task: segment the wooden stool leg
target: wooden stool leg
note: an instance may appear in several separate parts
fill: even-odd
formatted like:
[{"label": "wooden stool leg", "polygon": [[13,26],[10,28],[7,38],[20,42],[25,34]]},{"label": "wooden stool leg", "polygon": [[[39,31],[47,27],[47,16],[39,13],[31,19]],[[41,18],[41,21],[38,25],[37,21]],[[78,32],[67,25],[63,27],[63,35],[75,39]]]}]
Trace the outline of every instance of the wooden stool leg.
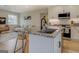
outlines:
[{"label": "wooden stool leg", "polygon": [[25,47],[24,51],[25,53],[29,53],[29,34],[30,33],[26,32],[26,41],[25,39],[26,43],[25,41]]}]

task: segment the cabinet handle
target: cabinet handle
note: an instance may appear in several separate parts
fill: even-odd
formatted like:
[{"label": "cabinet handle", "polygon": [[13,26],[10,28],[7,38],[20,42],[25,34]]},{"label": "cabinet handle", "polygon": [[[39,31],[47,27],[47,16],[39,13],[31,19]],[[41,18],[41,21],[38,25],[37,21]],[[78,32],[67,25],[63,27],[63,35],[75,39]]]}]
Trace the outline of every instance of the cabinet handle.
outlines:
[{"label": "cabinet handle", "polygon": [[61,44],[59,40],[59,49]]}]

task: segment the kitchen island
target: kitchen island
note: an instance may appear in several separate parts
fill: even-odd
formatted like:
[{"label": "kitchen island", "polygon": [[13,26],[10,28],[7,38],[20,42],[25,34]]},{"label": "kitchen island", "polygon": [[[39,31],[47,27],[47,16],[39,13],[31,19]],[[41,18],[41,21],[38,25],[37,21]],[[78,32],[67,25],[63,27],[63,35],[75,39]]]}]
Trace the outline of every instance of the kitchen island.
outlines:
[{"label": "kitchen island", "polygon": [[[62,40],[61,37],[61,29],[53,29],[55,30],[51,33],[44,32],[38,31],[33,31],[29,32],[29,35],[28,38],[29,36],[28,41],[29,39],[28,43],[29,41],[28,45],[27,43],[28,47],[27,49],[29,53],[61,53]],[[26,47],[27,47],[27,46],[26,45]]]}]

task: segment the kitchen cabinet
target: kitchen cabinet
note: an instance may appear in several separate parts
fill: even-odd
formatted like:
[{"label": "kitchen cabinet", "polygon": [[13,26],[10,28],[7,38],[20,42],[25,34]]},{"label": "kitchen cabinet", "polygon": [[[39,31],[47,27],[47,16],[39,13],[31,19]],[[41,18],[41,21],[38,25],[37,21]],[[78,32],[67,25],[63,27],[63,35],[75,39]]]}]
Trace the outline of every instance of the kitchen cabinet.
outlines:
[{"label": "kitchen cabinet", "polygon": [[78,26],[74,26],[72,27],[71,28],[71,39],[75,40],[79,40],[79,27]]},{"label": "kitchen cabinet", "polygon": [[61,34],[59,33],[54,39],[54,52],[57,53],[61,53],[62,42],[61,38]]},{"label": "kitchen cabinet", "polygon": [[53,7],[49,7],[48,10],[48,19],[57,18],[58,18],[58,14],[68,12],[70,12],[70,17],[72,18],[76,18],[76,17],[78,14],[78,7],[76,6],[57,6]]},{"label": "kitchen cabinet", "polygon": [[52,38],[42,36],[30,34],[30,38],[29,45],[30,45],[29,52],[32,53],[48,53],[49,51],[49,53],[54,51],[53,46],[54,48],[54,42]]},{"label": "kitchen cabinet", "polygon": [[39,35],[29,34],[29,39],[30,37],[29,42],[29,53],[60,53],[61,52],[61,48],[59,47],[61,47],[60,42],[61,44],[61,34],[59,33],[55,36],[57,37],[47,37]]}]

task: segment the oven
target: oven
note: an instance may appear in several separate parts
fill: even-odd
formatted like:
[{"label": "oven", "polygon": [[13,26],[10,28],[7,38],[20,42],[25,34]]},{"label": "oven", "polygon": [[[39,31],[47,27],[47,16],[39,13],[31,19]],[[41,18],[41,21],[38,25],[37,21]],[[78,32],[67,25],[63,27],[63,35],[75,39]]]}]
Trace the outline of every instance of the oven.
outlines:
[{"label": "oven", "polygon": [[70,26],[66,25],[62,25],[63,29],[63,37],[70,38],[71,38],[71,30]]}]

